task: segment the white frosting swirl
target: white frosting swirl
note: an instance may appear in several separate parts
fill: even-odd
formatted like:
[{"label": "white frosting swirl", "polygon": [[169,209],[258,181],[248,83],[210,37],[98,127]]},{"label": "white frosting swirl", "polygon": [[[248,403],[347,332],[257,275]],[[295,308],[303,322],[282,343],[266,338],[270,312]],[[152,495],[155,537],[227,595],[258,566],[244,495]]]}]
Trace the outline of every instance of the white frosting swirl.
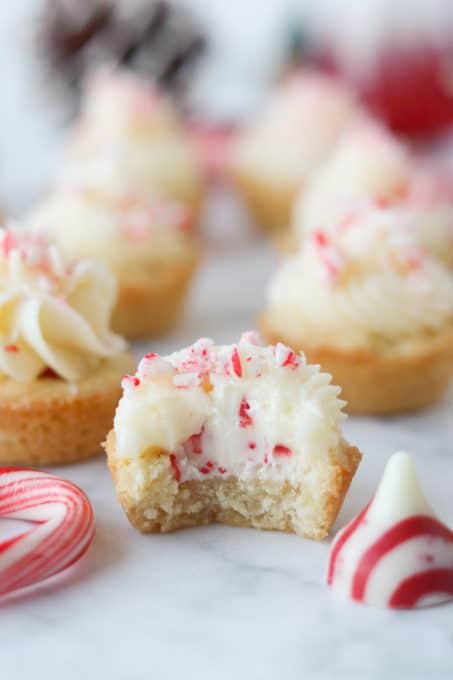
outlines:
[{"label": "white frosting swirl", "polygon": [[198,198],[201,190],[201,180],[195,153],[188,141],[182,126],[170,101],[156,90],[151,84],[126,71],[116,70],[103,70],[92,75],[86,90],[81,117],[70,139],[64,172],[80,180],[91,179],[117,190],[122,188],[125,181],[146,194],[152,188],[157,188],[168,195],[189,200]]},{"label": "white frosting swirl", "polygon": [[439,172],[429,168],[423,168],[415,174],[408,193],[407,200],[403,207],[409,212],[413,230],[420,245],[438,259],[446,263],[449,267],[453,267],[453,178],[448,171]]},{"label": "white frosting swirl", "polygon": [[50,194],[29,216],[28,221],[32,228],[57,244],[66,256],[78,258],[92,258],[104,262],[114,274],[122,280],[157,277],[161,276],[164,268],[192,257],[194,246],[190,233],[191,223],[189,212],[180,204],[171,200],[149,196],[146,200],[132,191],[113,192],[86,184],[64,186]]},{"label": "white frosting swirl", "polygon": [[345,417],[341,410],[344,404],[338,397],[339,388],[330,385],[330,376],[319,372],[319,367],[306,365],[304,358],[283,345],[264,347],[257,345],[255,336],[247,333],[237,345],[214,346],[212,340],[202,339],[192,346],[163,358],[149,354],[140,362],[136,375],[125,378],[123,396],[119,403],[114,423],[116,438],[116,455],[132,459],[156,448],[172,454],[181,480],[203,479],[206,475],[268,478],[298,478],[311,459],[335,449],[341,442],[340,424]]},{"label": "white frosting swirl", "polygon": [[453,277],[446,267],[436,261],[418,247],[411,228],[403,221],[396,220],[398,213],[371,209],[356,216],[354,220],[341,223],[337,231],[331,235],[322,231],[314,232],[300,252],[283,263],[269,287],[269,316],[271,325],[283,331],[289,339],[315,346],[350,348],[392,345],[422,339],[425,334],[441,331],[453,323]]},{"label": "white frosting swirl", "polygon": [[394,202],[406,191],[411,175],[410,157],[405,147],[382,127],[371,121],[363,121],[348,130],[340,140],[332,154],[301,193],[295,204],[293,223],[294,232],[302,239],[308,233],[316,229],[327,229],[336,224],[345,212],[368,200],[376,199],[381,202]]},{"label": "white frosting swirl", "polygon": [[54,246],[48,246],[44,241],[12,229],[0,231],[0,375],[22,382],[31,382],[48,368],[67,381],[76,381],[98,365],[100,359],[112,356],[125,349],[124,340],[109,331],[110,314],[116,298],[116,290],[114,281],[110,274],[101,266],[88,262],[66,264]]},{"label": "white frosting swirl", "polygon": [[262,117],[244,133],[238,141],[234,153],[234,165],[263,177],[277,184],[296,186],[325,159],[340,134],[352,120],[361,114],[354,98],[349,91],[332,78],[314,73],[308,72],[292,79],[277,93]]}]

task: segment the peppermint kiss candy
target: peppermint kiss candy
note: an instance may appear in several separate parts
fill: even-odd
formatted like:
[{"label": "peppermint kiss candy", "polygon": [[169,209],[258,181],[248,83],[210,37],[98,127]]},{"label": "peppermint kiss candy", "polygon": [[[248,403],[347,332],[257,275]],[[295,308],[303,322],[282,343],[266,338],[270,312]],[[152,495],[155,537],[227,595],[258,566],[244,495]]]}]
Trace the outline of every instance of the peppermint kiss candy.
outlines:
[{"label": "peppermint kiss candy", "polygon": [[347,595],[354,600],[370,605],[394,608],[410,608],[436,604],[453,599],[453,532],[445,525],[439,521],[426,501],[420,488],[412,461],[406,453],[396,453],[390,458],[375,497],[361,513],[337,534],[330,553],[327,580],[333,589]]},{"label": "peppermint kiss candy", "polygon": [[0,594],[5,594],[43,580],[62,571],[79,560],[87,550],[94,536],[95,528],[93,511],[90,503],[84,493],[76,486],[51,474],[30,469],[12,468],[0,468],[0,517],[34,522],[36,526],[16,536],[0,542]]}]

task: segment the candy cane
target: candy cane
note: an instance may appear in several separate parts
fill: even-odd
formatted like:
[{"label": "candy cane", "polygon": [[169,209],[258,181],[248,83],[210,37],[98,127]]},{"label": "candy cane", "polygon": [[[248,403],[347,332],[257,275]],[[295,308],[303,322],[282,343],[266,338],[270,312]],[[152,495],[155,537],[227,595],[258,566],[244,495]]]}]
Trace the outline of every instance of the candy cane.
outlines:
[{"label": "candy cane", "polygon": [[5,594],[43,580],[62,571],[79,560],[87,550],[94,536],[95,528],[93,511],[90,503],[84,493],[76,486],[51,474],[30,469],[12,468],[0,468],[0,518],[18,519],[36,523],[34,527],[18,535],[0,542],[0,594]]}]

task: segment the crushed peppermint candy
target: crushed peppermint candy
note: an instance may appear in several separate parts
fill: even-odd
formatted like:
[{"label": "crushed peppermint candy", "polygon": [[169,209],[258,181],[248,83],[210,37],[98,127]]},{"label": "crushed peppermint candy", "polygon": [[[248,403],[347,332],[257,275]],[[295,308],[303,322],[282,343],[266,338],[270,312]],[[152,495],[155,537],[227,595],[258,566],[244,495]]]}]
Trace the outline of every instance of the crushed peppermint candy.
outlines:
[{"label": "crushed peppermint candy", "polygon": [[278,342],[275,346],[274,350],[276,361],[283,367],[289,367],[294,370],[300,366],[301,360],[292,349],[282,343]]},{"label": "crushed peppermint candy", "polygon": [[242,333],[240,337],[239,343],[248,343],[253,345],[262,346],[263,344],[263,340],[259,332],[255,330],[250,330]]},{"label": "crushed peppermint candy", "polygon": [[177,463],[175,454],[170,454],[169,456],[171,468],[172,468],[174,478],[176,482],[179,482],[181,478],[181,472],[179,467]]},{"label": "crushed peppermint candy", "polygon": [[276,444],[273,449],[273,455],[276,456],[291,456],[292,452],[290,448],[284,445],[280,444]]},{"label": "crushed peppermint candy", "polygon": [[342,256],[339,248],[331,243],[329,236],[324,232],[319,230],[312,233],[312,240],[314,244],[325,274],[327,279],[331,283],[337,283],[340,276],[345,266],[344,259]]},{"label": "crushed peppermint candy", "polygon": [[125,389],[137,387],[140,385],[140,380],[137,376],[131,375],[128,374],[123,377],[121,384],[122,388]]},{"label": "crushed peppermint candy", "polygon": [[202,440],[204,429],[203,427],[199,433],[191,435],[188,442],[190,448],[190,452],[196,455],[202,455]]},{"label": "crushed peppermint candy", "polygon": [[200,373],[192,372],[190,373],[183,373],[174,375],[172,379],[174,386],[182,389],[187,388],[197,387],[201,385],[202,381],[202,377]]},{"label": "crushed peppermint candy", "polygon": [[138,370],[139,375],[143,378],[154,376],[167,375],[174,375],[175,369],[170,363],[154,353],[147,353],[139,363]]},{"label": "crushed peppermint candy", "polygon": [[250,406],[247,400],[244,397],[241,401],[239,409],[239,422],[241,428],[245,428],[253,425],[253,420],[250,414]]},{"label": "crushed peppermint candy", "polygon": [[20,350],[19,346],[16,344],[7,344],[3,346],[4,351],[8,353],[18,353]]},{"label": "crushed peppermint candy", "polygon": [[233,368],[234,373],[239,377],[242,377],[242,368],[241,359],[237,348],[236,346],[233,350],[231,360]]}]

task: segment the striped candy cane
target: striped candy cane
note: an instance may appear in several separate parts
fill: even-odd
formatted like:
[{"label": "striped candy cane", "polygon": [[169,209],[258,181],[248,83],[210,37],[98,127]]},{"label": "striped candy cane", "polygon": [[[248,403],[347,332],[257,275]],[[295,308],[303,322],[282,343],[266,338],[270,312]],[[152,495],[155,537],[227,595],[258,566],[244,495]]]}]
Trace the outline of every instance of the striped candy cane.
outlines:
[{"label": "striped candy cane", "polygon": [[36,524],[32,528],[18,535],[0,542],[0,594],[5,594],[43,580],[62,571],[79,560],[87,550],[94,536],[95,528],[93,510],[85,494],[75,485],[48,473],[30,469],[12,468],[0,468],[0,518],[25,520]]}]

